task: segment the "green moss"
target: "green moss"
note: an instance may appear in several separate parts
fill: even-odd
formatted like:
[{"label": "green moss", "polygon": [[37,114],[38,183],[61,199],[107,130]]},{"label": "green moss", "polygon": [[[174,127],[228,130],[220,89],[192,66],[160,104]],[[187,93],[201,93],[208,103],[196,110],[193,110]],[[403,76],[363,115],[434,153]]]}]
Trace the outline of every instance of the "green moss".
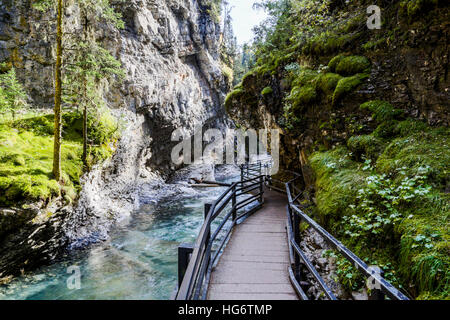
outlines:
[{"label": "green moss", "polygon": [[350,204],[355,202],[357,191],[366,178],[366,173],[357,170],[358,165],[350,159],[348,150],[344,147],[339,147],[334,150],[326,152],[317,152],[312,155],[309,160],[316,177],[316,200],[318,212],[322,223],[335,232],[338,227],[338,222],[341,221],[342,216],[348,214]]},{"label": "green moss", "polygon": [[414,119],[408,119],[404,121],[402,121],[397,123],[396,128],[396,133],[397,133],[402,136],[413,135],[411,134],[422,132],[429,130],[429,128],[425,122],[416,120]]},{"label": "green moss", "polygon": [[256,71],[255,70],[251,70],[247,72],[243,77],[241,83],[244,85],[251,77],[255,76]]},{"label": "green moss", "polygon": [[385,101],[377,100],[373,100],[365,103],[360,106],[360,110],[368,110],[373,113],[373,117],[376,121],[381,122],[391,120],[403,113],[403,111],[398,109],[394,109],[394,107],[389,103]]},{"label": "green moss", "polygon": [[231,110],[233,102],[233,99],[239,99],[240,96],[244,94],[245,90],[241,87],[243,86],[238,86],[233,90],[226,96],[224,104],[226,109],[229,112]]},{"label": "green moss", "polygon": [[386,120],[388,121],[383,121],[375,130],[373,133],[374,136],[380,138],[386,138],[386,139],[395,137],[398,133],[398,127],[399,121],[395,120]]},{"label": "green moss", "polygon": [[312,85],[319,73],[317,71],[309,69],[302,69],[295,78],[292,83],[292,86],[297,87],[303,86]]},{"label": "green moss", "polygon": [[353,40],[359,36],[359,32],[349,33],[338,33],[334,30],[323,32],[308,39],[302,49],[302,53],[305,55],[322,55],[320,56],[329,55],[342,50],[342,49],[351,44]]},{"label": "green moss", "polygon": [[264,96],[269,95],[273,93],[273,89],[270,87],[265,87],[261,92],[262,95]]},{"label": "green moss", "polygon": [[[0,205],[9,205],[25,199],[32,200],[46,200],[54,196],[60,196],[60,188],[58,183],[51,179],[52,161],[52,153],[53,141],[50,136],[39,136],[32,132],[21,130],[20,132],[5,125],[1,125],[0,130],[0,157],[2,161],[0,165],[0,189],[3,196],[0,196]],[[80,150],[80,145],[64,144],[63,150],[69,147],[72,150]],[[62,155],[63,164],[63,171],[65,172],[68,160]],[[73,182],[69,179],[64,179],[67,186],[74,187]],[[25,160],[18,165],[17,160],[18,156]],[[82,168],[81,162],[78,159],[77,167]],[[81,169],[78,168],[77,179],[81,173]]]},{"label": "green moss", "polygon": [[418,15],[422,15],[428,13],[429,11],[437,6],[439,2],[438,0],[409,0],[405,1],[401,1],[400,6],[402,13],[406,13],[406,14],[409,18],[410,19],[417,17]]},{"label": "green moss", "polygon": [[331,59],[328,65],[330,71],[334,73],[336,72],[336,68],[337,66],[340,62],[345,56],[343,55],[338,55]]},{"label": "green moss", "polygon": [[372,135],[367,135],[355,136],[351,137],[347,142],[348,148],[355,154],[358,159],[361,159],[361,156],[364,155],[373,159],[375,159],[379,156],[381,151],[384,144],[382,140],[371,134]]},{"label": "green moss", "polygon": [[[0,206],[9,206],[25,200],[46,200],[64,195],[74,198],[79,187],[79,178],[83,172],[81,159],[82,149],[82,142],[81,115],[77,113],[64,114],[63,119],[62,174],[63,185],[59,185],[52,177],[53,144],[51,115],[21,119],[11,123],[0,123]],[[96,146],[90,147],[91,155],[90,162],[94,163],[111,156],[113,151],[111,143],[117,136],[117,123],[111,116],[105,114],[99,119],[90,118],[91,127],[89,131],[90,137]]]},{"label": "green moss", "polygon": [[29,131],[41,136],[53,135],[54,129],[54,120],[52,115],[48,115],[44,116],[39,116],[30,118],[20,119],[14,122],[13,126],[18,129],[22,131]]},{"label": "green moss", "polygon": [[386,38],[382,38],[375,41],[369,41],[362,45],[361,48],[365,51],[369,51],[380,48],[386,43]]},{"label": "green moss", "polygon": [[332,97],[333,105],[334,105],[338,102],[346,95],[352,92],[361,84],[364,79],[368,78],[368,74],[356,74],[356,75],[349,77],[342,78],[338,83]]},{"label": "green moss", "polygon": [[366,73],[370,71],[370,64],[369,60],[365,57],[361,56],[347,56],[341,58],[337,64],[335,69],[337,73],[345,76],[349,76],[354,75],[358,73]]},{"label": "green moss", "polygon": [[340,75],[333,73],[327,73],[325,74],[320,74],[316,79],[315,83],[317,90],[327,95],[332,95],[338,83],[342,78]]},{"label": "green moss", "polygon": [[303,106],[311,104],[317,100],[317,93],[314,87],[310,85],[308,86],[299,87],[297,86],[292,89],[290,94],[286,99],[292,103],[292,109],[297,113],[301,110]]},{"label": "green moss", "polygon": [[[432,129],[428,127],[422,131],[416,131],[412,130],[409,134],[393,139],[386,147],[384,151],[377,160],[377,167],[380,172],[385,173],[392,173],[399,168],[404,168],[408,174],[413,174],[421,167],[430,167],[429,179],[434,182],[435,186],[443,190],[449,182],[450,160],[450,130],[447,128],[438,128]],[[409,120],[406,122],[401,122],[398,126],[400,128],[413,121]],[[423,124],[417,126],[423,129]]]},{"label": "green moss", "polygon": [[[395,285],[408,289],[410,294],[421,299],[450,299],[450,255],[450,195],[444,191],[449,184],[450,154],[450,131],[447,127],[431,128],[422,122],[409,119],[405,121],[386,121],[395,136],[381,138],[374,134],[349,138],[347,145],[354,152],[351,156],[346,148],[341,146],[333,150],[314,153],[309,159],[316,178],[316,191],[317,213],[323,223],[346,245],[369,264],[381,265],[387,273],[387,279]],[[390,201],[391,211],[402,217],[393,223],[394,229],[381,229],[377,235],[371,238],[365,237],[355,239],[345,232],[351,230],[353,221],[349,218],[356,215],[360,219],[369,219],[375,212],[380,219],[390,219],[388,215],[383,218],[373,209],[380,205],[380,201]],[[340,273],[349,279],[346,283],[349,287],[359,281],[352,269],[342,264]],[[356,153],[363,153],[370,156],[374,161],[362,163]],[[365,207],[361,205],[367,190],[372,190],[380,199],[375,197],[364,200]],[[408,196],[399,200],[406,191]]]}]

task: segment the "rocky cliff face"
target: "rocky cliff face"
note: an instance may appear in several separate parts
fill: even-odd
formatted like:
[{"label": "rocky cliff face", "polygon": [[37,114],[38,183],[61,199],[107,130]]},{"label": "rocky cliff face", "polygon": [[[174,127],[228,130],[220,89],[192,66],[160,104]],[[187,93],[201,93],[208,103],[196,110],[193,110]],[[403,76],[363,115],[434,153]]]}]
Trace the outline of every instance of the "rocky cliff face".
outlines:
[{"label": "rocky cliff face", "polygon": [[[219,55],[220,37],[220,24],[211,16],[208,1],[198,0],[134,0],[118,3],[115,8],[122,13],[126,28],[119,31],[105,25],[95,26],[96,37],[121,61],[126,72],[126,80],[119,86],[104,85],[104,96],[109,106],[124,124],[124,130],[114,157],[95,169],[84,177],[82,192],[75,208],[54,206],[54,215],[49,219],[39,219],[44,213],[37,208],[31,216],[36,218],[17,229],[14,233],[4,238],[1,244],[0,275],[16,274],[22,269],[26,270],[55,257],[69,244],[82,245],[105,237],[111,224],[121,216],[128,215],[142,202],[143,190],[149,190],[176,169],[170,159],[172,146],[171,135],[175,129],[183,128],[192,133],[195,126],[225,128],[228,122],[222,107],[228,82],[223,77]],[[34,106],[48,108],[52,106],[52,94],[54,50],[54,12],[44,13],[32,9],[30,0],[17,1],[7,0],[0,3],[0,61],[14,66],[18,76],[29,93],[29,102]],[[76,32],[80,27],[79,10],[75,4],[69,2],[65,12],[65,33]],[[21,209],[13,209],[8,215],[20,214]]]},{"label": "rocky cliff face", "polygon": [[[219,57],[220,35],[220,25],[209,13],[208,1],[186,0],[159,1],[155,0],[147,1],[128,1],[117,4],[116,10],[122,13],[126,28],[120,31],[105,25],[98,25],[95,29],[97,40],[103,43],[122,63],[127,75],[124,84],[119,87],[110,87],[105,83],[105,98],[111,108],[129,111],[142,117],[137,121],[145,122],[146,140],[151,147],[147,154],[149,166],[161,170],[172,170],[165,147],[170,147],[169,139],[172,131],[180,127],[192,130],[195,125],[206,123],[220,128],[224,121],[224,114],[222,106],[227,84],[223,76]],[[8,0],[2,2],[0,14],[0,61],[16,67],[18,76],[28,90],[30,103],[34,106],[51,107],[53,103],[53,70],[54,52],[53,45],[55,28],[53,13],[43,13],[31,8],[32,1],[14,1]],[[65,10],[65,33],[75,33],[81,30],[78,6],[69,2]],[[158,132],[158,141],[153,140],[154,132]]]},{"label": "rocky cliff face", "polygon": [[[405,9],[398,3],[381,5],[384,23],[381,30],[369,30],[366,26],[366,16],[362,15],[371,1],[357,1],[350,5],[337,5],[329,15],[330,20],[340,17],[341,25],[345,30],[331,29],[324,40],[311,38],[306,44],[291,43],[291,47],[279,50],[286,56],[275,62],[268,59],[262,59],[264,65],[259,65],[247,74],[240,85],[228,96],[226,105],[230,115],[239,123],[246,127],[257,128],[280,128],[283,132],[282,165],[292,169],[300,169],[298,165],[307,161],[307,155],[314,151],[317,144],[323,144],[328,148],[337,144],[344,144],[351,135],[371,132],[377,124],[369,113],[360,110],[360,104],[372,100],[387,100],[396,108],[403,110],[404,116],[425,121],[432,126],[448,126],[450,122],[449,113],[450,87],[448,75],[449,51],[448,43],[449,33],[449,8],[443,4],[434,9],[425,5],[420,8],[425,12],[421,16],[405,17]],[[356,86],[346,92],[337,103],[332,102],[332,96],[337,84],[327,79],[319,79],[320,73],[328,75],[337,71],[328,67],[332,59],[340,55],[345,56],[361,55],[367,57],[370,64],[370,70],[365,70],[367,77]],[[286,114],[287,98],[294,88],[292,77],[285,67],[295,64],[307,72],[300,75],[303,87],[314,87],[314,95],[310,101],[302,101],[294,123],[288,124]],[[353,74],[342,72],[339,76],[345,77]],[[265,88],[271,89],[269,94],[262,94]],[[313,76],[306,75],[310,70]],[[363,129],[355,130],[356,126]],[[332,43],[337,39],[338,44]]]},{"label": "rocky cliff face", "polygon": [[[314,1],[302,1],[311,5],[306,8],[288,8],[280,18],[283,24],[278,25],[267,44],[260,44],[256,65],[226,99],[225,105],[230,115],[245,128],[278,128],[282,131],[280,157],[280,167],[303,173],[305,188],[303,203],[306,211],[356,254],[372,264],[382,265],[386,274],[395,275],[388,280],[401,287],[410,297],[424,299],[448,299],[449,262],[448,245],[449,228],[446,217],[448,212],[450,183],[448,176],[450,154],[448,148],[450,139],[449,122],[450,81],[448,75],[449,51],[449,5],[443,1],[353,1],[316,1],[324,6],[315,6]],[[366,8],[376,2],[382,9],[382,29],[370,30],[367,26]],[[339,279],[349,292],[361,278],[338,261]],[[425,234],[424,229],[443,236],[430,241],[430,245],[419,247],[413,243]],[[407,181],[420,176],[423,181],[411,184],[409,199],[397,202]],[[309,18],[326,6],[323,16],[310,27]],[[392,209],[402,218],[396,221],[390,220]],[[428,187],[427,194],[419,195],[418,189]],[[379,228],[383,216],[388,217]]]}]

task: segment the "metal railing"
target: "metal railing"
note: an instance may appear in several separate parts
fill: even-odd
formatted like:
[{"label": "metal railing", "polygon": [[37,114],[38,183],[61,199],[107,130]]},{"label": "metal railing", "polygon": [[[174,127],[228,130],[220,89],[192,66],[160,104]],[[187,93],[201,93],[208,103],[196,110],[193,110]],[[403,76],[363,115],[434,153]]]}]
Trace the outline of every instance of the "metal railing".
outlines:
[{"label": "metal railing", "polygon": [[[240,223],[250,215],[262,207],[263,200],[265,176],[262,171],[265,166],[249,164],[241,167],[241,181],[231,184],[227,190],[212,204],[205,204],[205,219],[194,245],[190,244],[183,244],[179,246],[178,253],[178,289],[175,298],[177,300],[193,300],[206,299],[210,276],[215,263],[220,255],[224,246],[228,240],[234,227]],[[215,230],[212,231],[213,224],[216,224]]]},{"label": "metal railing", "polygon": [[300,222],[303,221],[320,234],[327,243],[341,254],[350,262],[367,278],[371,280],[371,287],[369,300],[383,300],[387,295],[390,299],[397,300],[409,300],[405,295],[383,278],[383,272],[378,268],[370,267],[317,223],[302,211],[299,200],[303,193],[295,185],[300,180],[301,176],[296,174],[293,179],[285,183],[286,191],[289,203],[287,207],[287,228],[291,266],[289,268],[289,275],[293,286],[301,299],[308,300],[308,296],[305,293],[302,287],[303,282],[301,270],[303,264],[317,282],[326,296],[332,300],[337,300],[332,291],[327,285],[314,266],[300,247],[301,236],[300,227]]}]

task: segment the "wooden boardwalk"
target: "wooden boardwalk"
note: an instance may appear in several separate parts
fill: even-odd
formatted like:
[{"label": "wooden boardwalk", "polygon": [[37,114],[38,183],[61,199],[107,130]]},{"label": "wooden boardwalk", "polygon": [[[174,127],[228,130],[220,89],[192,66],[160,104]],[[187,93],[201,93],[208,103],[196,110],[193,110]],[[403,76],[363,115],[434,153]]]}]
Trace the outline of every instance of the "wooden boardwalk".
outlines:
[{"label": "wooden boardwalk", "polygon": [[236,227],[226,248],[211,276],[207,300],[298,300],[297,296],[290,282],[288,273],[289,259],[289,252],[285,227],[286,223],[286,212],[287,200],[286,196],[266,189],[264,197],[265,202],[262,208],[240,225]]}]

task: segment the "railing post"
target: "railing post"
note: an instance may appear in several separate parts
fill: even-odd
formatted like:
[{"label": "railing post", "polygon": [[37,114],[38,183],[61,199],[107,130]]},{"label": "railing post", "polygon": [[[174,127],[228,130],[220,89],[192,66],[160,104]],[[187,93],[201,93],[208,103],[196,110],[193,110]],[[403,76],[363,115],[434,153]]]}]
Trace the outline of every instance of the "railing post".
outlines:
[{"label": "railing post", "polygon": [[259,179],[260,181],[259,186],[260,186],[259,190],[260,194],[260,204],[263,204],[264,198],[264,177],[261,175]]},{"label": "railing post", "polygon": [[237,211],[236,206],[237,202],[236,191],[236,184],[234,184],[232,188],[232,195],[233,193],[232,200],[232,204],[233,208],[232,215],[232,220],[233,222],[236,221],[237,217]]},{"label": "railing post", "polygon": [[242,164],[240,165],[241,173],[241,181],[244,181],[244,165]]},{"label": "railing post", "polygon": [[[299,246],[300,244],[300,218],[296,212],[292,212],[292,208],[289,204],[289,211],[292,217],[293,214],[293,226],[294,240]],[[295,262],[294,269],[294,273],[297,280],[299,283],[301,280],[301,276],[300,278],[301,273],[300,266],[301,268],[300,262],[300,258],[298,254],[295,254],[295,258],[294,264]]]},{"label": "railing post", "polygon": [[190,255],[193,251],[193,244],[190,244],[184,243],[179,245],[178,250],[178,288],[180,288],[184,278],[187,267],[189,263]]},{"label": "railing post", "polygon": [[[207,220],[208,214],[213,204],[205,203],[204,208],[204,214],[205,222],[206,224]],[[211,231],[211,227],[210,224],[206,232],[206,247],[208,246],[210,239]]]},{"label": "railing post", "polygon": [[[381,289],[382,288],[372,288],[369,296],[369,300],[385,300],[385,295]],[[383,278],[384,276],[384,271],[380,268],[378,268],[379,272],[379,276]]]}]

